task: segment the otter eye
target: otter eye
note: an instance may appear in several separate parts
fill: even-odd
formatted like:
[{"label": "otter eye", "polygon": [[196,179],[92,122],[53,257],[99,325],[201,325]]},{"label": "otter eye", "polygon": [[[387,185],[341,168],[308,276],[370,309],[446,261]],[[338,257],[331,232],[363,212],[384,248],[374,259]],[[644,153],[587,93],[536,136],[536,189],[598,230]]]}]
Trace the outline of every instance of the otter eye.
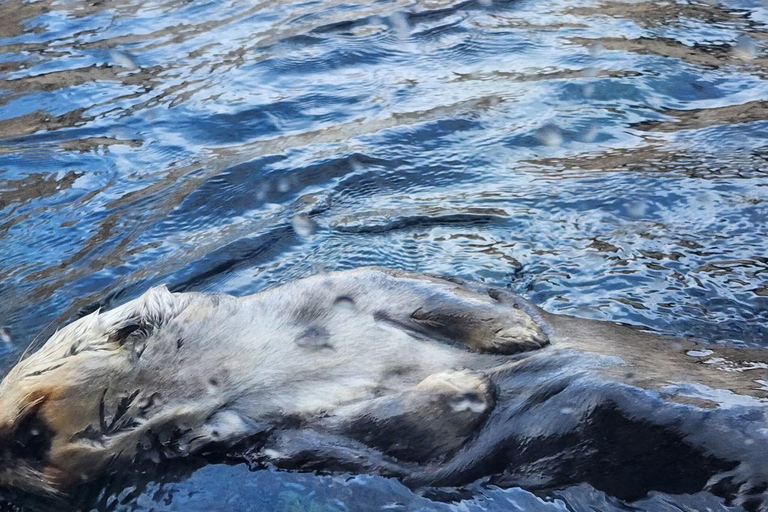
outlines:
[{"label": "otter eye", "polygon": [[135,324],[130,324],[119,329],[110,335],[110,340],[118,343],[122,345],[133,333],[140,330],[142,326]]},{"label": "otter eye", "polygon": [[34,463],[41,463],[45,462],[48,456],[51,446],[53,434],[51,430],[41,417],[38,410],[33,410],[25,415],[15,428],[13,435],[11,450],[14,456],[18,457]]}]

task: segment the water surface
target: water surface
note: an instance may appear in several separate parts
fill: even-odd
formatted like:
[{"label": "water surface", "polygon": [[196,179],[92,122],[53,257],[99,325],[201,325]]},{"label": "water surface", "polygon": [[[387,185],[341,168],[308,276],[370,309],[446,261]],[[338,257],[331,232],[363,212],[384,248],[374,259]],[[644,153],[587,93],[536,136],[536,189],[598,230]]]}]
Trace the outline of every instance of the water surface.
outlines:
[{"label": "water surface", "polygon": [[[39,332],[96,309],[132,299],[150,286],[166,282],[171,289],[248,294],[321,271],[375,265],[455,275],[509,288],[551,311],[636,324],[712,342],[768,347],[768,63],[768,8],[758,0],[656,1],[568,0],[276,1],[4,1],[0,22],[0,365],[4,373]],[[186,479],[99,498],[98,510],[527,510],[624,510],[624,505],[584,485],[539,497],[520,489],[480,489],[473,500],[447,505],[418,496],[394,481],[370,477],[351,478],[248,471],[245,467],[211,466]],[[655,495],[633,506],[646,510],[726,509],[721,502],[704,494],[691,497]]]}]

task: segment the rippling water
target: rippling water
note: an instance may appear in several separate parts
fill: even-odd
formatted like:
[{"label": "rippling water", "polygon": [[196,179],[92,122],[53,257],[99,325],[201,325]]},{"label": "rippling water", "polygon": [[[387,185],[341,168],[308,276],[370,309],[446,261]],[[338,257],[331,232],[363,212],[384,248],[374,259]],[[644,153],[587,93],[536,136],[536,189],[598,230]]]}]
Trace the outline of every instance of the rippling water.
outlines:
[{"label": "rippling water", "polygon": [[[756,0],[686,2],[604,1],[397,0],[231,1],[5,0],[0,23],[0,366],[6,370],[39,332],[84,313],[131,299],[151,285],[167,282],[172,289],[247,294],[317,272],[372,264],[450,274],[509,287],[549,310],[649,326],[661,331],[710,341],[768,346],[768,56],[768,5]],[[474,499],[453,506],[419,497],[393,481],[371,477],[343,478],[247,471],[244,467],[212,466],[182,481],[100,498],[95,507],[104,510],[370,510],[378,508],[436,510],[625,510],[620,503],[583,485],[540,498],[522,490],[482,489]],[[652,510],[726,509],[707,495],[682,498],[654,495],[636,506]]]}]

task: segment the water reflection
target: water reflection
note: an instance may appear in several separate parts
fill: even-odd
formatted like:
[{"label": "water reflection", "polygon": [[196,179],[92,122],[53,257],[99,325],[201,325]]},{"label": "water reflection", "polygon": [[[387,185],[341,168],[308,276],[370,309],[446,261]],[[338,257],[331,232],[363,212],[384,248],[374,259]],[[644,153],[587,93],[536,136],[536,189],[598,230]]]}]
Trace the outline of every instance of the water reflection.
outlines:
[{"label": "water reflection", "polygon": [[[228,2],[8,0],[0,20],[0,314],[2,367],[6,368],[44,327],[133,297],[151,285],[166,282],[173,288],[245,294],[317,272],[370,264],[446,273],[510,287],[551,310],[623,321],[708,340],[765,345],[768,338],[766,138],[768,131],[766,67],[766,6],[751,0],[708,2],[534,2],[429,0],[285,2],[232,0]],[[229,476],[241,486],[258,478],[272,505],[299,483],[326,499],[323,506],[354,509],[376,492],[381,504],[445,509],[380,479],[338,480],[289,475],[247,476],[232,468],[210,468],[156,496],[141,494],[140,511],[183,502],[195,507],[228,499],[253,503],[254,491],[232,498],[214,482]],[[467,507],[505,508],[510,501],[527,510],[621,506],[582,488],[544,501],[522,491],[492,491]],[[646,505],[660,511],[668,498],[655,496]]]}]

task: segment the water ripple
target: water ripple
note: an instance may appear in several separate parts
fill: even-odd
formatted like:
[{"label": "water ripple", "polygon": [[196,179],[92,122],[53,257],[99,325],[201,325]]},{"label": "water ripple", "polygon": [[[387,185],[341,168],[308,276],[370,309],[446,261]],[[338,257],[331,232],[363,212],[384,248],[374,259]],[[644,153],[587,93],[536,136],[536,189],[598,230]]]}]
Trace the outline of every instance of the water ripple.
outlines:
[{"label": "water ripple", "polygon": [[[455,275],[511,288],[552,311],[632,323],[713,342],[768,346],[768,106],[767,8],[753,0],[662,2],[602,0],[545,2],[493,0],[300,1],[230,0],[223,2],[149,1],[7,0],[0,23],[0,293],[0,366],[7,368],[39,331],[99,307],[114,305],[164,281],[174,289],[250,293],[317,272],[372,264]],[[210,467],[179,483],[141,493],[132,510],[216,507],[225,502],[250,510],[299,507],[356,510],[379,507],[433,510],[624,510],[625,505],[583,486],[543,499],[521,490],[480,489],[473,500],[456,505],[431,502],[388,480],[365,477],[350,480]],[[636,506],[655,510],[729,509],[706,495],[682,498],[656,495]],[[312,222],[311,233],[296,233],[296,216]],[[95,509],[125,510],[117,498]]]}]

